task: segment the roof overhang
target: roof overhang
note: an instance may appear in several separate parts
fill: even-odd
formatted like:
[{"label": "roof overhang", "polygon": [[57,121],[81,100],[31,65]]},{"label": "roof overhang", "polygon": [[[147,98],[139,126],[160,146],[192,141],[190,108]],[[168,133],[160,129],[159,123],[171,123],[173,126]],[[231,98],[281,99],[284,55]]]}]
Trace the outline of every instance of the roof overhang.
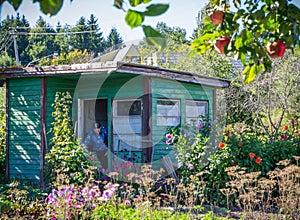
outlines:
[{"label": "roof overhang", "polygon": [[108,62],[102,63],[97,63],[76,64],[70,65],[52,66],[38,67],[14,68],[4,68],[0,69],[0,79],[18,78],[29,77],[53,76],[64,75],[81,75],[88,74],[86,75],[99,74],[108,74],[112,72],[124,73],[148,76],[190,83],[203,85],[221,88],[227,88],[230,84],[230,80],[206,76],[194,73],[158,67],[139,64],[119,62]]}]

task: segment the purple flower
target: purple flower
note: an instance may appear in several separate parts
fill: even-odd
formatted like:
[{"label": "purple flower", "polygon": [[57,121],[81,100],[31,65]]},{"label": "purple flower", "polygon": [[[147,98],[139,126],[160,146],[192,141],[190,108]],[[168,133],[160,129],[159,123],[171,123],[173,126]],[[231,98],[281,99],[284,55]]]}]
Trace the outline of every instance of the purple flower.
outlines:
[{"label": "purple flower", "polygon": [[188,137],[188,133],[184,133],[184,136],[185,138]]},{"label": "purple flower", "polygon": [[218,123],[218,120],[215,119],[214,122],[215,124]]},{"label": "purple flower", "polygon": [[198,125],[198,129],[199,127],[201,129],[204,125],[201,123],[199,123]]},{"label": "purple flower", "polygon": [[167,135],[166,133],[166,138],[168,139],[172,139],[173,138],[172,134],[168,133]]},{"label": "purple flower", "polygon": [[112,190],[108,189],[106,190],[104,190],[101,198],[103,200],[108,200],[112,198],[113,192]]},{"label": "purple flower", "polygon": [[124,204],[128,206],[131,206],[131,202],[128,200],[124,200]]},{"label": "purple flower", "polygon": [[96,207],[96,205],[94,203],[91,208],[93,211]]},{"label": "purple flower", "polygon": [[191,171],[194,167],[194,165],[193,164],[189,164],[188,167]]}]

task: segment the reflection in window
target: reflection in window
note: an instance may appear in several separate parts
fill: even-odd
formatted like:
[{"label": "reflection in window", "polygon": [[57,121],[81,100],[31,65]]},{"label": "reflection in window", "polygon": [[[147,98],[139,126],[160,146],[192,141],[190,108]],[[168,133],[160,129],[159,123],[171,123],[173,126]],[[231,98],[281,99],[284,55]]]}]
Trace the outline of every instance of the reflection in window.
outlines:
[{"label": "reflection in window", "polygon": [[187,100],[186,103],[186,123],[192,123],[193,121],[198,122],[199,116],[203,116],[208,114],[208,102],[206,101],[201,101]]},{"label": "reflection in window", "polygon": [[157,102],[157,125],[160,126],[176,126],[180,124],[180,101],[178,100],[162,99],[158,99]]}]

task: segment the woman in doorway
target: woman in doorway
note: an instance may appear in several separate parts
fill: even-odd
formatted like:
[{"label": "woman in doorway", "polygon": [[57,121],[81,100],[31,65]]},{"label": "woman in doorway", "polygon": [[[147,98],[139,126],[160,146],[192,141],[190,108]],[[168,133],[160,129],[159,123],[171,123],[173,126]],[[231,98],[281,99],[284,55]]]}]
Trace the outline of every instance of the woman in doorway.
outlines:
[{"label": "woman in doorway", "polygon": [[88,134],[83,143],[83,145],[87,146],[90,150],[96,152],[97,156],[101,163],[102,167],[102,168],[106,169],[108,160],[107,161],[108,149],[106,143],[107,145],[107,132],[104,126],[102,128],[100,123],[95,122],[93,125],[93,127],[88,133]]}]

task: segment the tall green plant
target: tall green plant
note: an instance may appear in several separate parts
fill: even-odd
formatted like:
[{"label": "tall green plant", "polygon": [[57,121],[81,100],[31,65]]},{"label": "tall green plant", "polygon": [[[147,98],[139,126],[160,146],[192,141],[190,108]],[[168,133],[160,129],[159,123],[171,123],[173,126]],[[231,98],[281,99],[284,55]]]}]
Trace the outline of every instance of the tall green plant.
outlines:
[{"label": "tall green plant", "polygon": [[51,142],[51,150],[45,155],[46,161],[46,176],[51,185],[57,185],[59,180],[59,184],[71,184],[80,185],[88,180],[88,176],[86,171],[91,168],[91,165],[85,154],[85,152],[83,148],[75,137],[71,123],[70,113],[72,100],[70,93],[61,93],[57,92],[55,98],[55,103],[51,106],[53,106],[55,110],[52,114],[54,118],[54,120],[52,124],[53,126],[51,130],[52,137]]},{"label": "tall green plant", "polygon": [[5,163],[6,145],[6,124],[5,105],[5,89],[4,87],[0,87],[0,181],[2,180],[1,176],[4,177],[5,169]]}]

